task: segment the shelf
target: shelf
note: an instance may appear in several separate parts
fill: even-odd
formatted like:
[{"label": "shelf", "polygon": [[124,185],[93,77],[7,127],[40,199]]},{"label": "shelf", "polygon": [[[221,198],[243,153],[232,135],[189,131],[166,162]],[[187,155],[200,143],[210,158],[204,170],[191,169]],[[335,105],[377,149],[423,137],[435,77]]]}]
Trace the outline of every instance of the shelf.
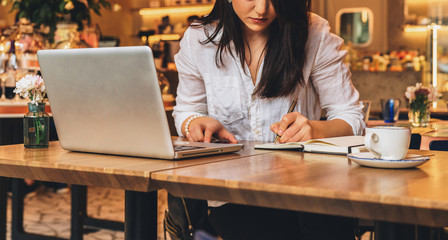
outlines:
[{"label": "shelf", "polygon": [[199,4],[201,5],[196,5],[176,6],[168,7],[148,8],[144,8],[139,10],[139,14],[142,16],[149,15],[167,15],[172,14],[187,13],[204,14],[208,13],[212,10],[213,6],[213,4]]},{"label": "shelf", "polygon": [[167,41],[171,41],[180,40],[181,36],[178,34],[156,34],[148,37],[148,42],[153,43],[151,42]]},{"label": "shelf", "polygon": [[[432,28],[432,26],[428,25],[405,25],[404,27],[404,31],[409,33],[414,32],[426,32]],[[448,26],[436,26],[441,30],[448,30]]]}]

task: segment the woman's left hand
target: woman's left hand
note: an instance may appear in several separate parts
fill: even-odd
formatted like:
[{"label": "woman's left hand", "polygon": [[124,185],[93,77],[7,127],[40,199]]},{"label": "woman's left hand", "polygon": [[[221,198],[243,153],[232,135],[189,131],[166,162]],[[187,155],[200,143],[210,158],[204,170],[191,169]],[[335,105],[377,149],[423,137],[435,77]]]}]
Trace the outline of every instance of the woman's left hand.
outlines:
[{"label": "woman's left hand", "polygon": [[284,115],[281,121],[274,123],[270,127],[272,131],[280,136],[279,143],[293,142],[304,141],[308,140],[313,139],[313,130],[312,126],[307,118],[301,114],[297,112],[292,112]]}]

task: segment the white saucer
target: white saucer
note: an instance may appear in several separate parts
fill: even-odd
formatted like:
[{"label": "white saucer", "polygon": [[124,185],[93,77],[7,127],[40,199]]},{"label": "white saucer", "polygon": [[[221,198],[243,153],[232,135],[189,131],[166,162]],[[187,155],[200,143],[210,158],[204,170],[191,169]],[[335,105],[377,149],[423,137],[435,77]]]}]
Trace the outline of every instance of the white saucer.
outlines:
[{"label": "white saucer", "polygon": [[428,156],[424,156],[415,154],[407,154],[405,159],[397,160],[391,160],[377,159],[369,152],[362,152],[358,153],[351,153],[347,155],[348,158],[362,166],[372,167],[379,168],[409,168],[418,166],[426,162],[430,159]]}]

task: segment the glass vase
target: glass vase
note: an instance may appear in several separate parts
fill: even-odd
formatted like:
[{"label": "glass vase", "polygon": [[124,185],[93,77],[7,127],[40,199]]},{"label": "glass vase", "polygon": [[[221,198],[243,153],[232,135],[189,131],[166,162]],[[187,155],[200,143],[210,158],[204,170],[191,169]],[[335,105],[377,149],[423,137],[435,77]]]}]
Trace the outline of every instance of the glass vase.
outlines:
[{"label": "glass vase", "polygon": [[24,146],[27,148],[47,148],[49,144],[49,115],[45,111],[45,103],[38,103],[38,105],[30,103],[28,103],[28,108],[29,112],[25,114],[23,122],[24,130]]},{"label": "glass vase", "polygon": [[408,113],[409,119],[413,127],[427,127],[429,123],[430,119],[430,106],[429,103],[426,107],[414,109],[411,108]]}]

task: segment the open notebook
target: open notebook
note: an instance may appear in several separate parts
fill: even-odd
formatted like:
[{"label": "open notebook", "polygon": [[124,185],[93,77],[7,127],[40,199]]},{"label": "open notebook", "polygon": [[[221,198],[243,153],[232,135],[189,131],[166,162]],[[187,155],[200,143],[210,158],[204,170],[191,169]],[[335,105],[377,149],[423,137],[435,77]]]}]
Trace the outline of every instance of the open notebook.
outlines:
[{"label": "open notebook", "polygon": [[259,144],[254,147],[257,149],[269,149],[273,150],[290,149],[296,149],[305,152],[327,153],[332,154],[342,154],[355,153],[365,151],[367,151],[364,145],[364,136],[345,136],[341,137],[334,137],[330,138],[314,139],[303,142],[296,142],[279,144],[273,143]]}]

